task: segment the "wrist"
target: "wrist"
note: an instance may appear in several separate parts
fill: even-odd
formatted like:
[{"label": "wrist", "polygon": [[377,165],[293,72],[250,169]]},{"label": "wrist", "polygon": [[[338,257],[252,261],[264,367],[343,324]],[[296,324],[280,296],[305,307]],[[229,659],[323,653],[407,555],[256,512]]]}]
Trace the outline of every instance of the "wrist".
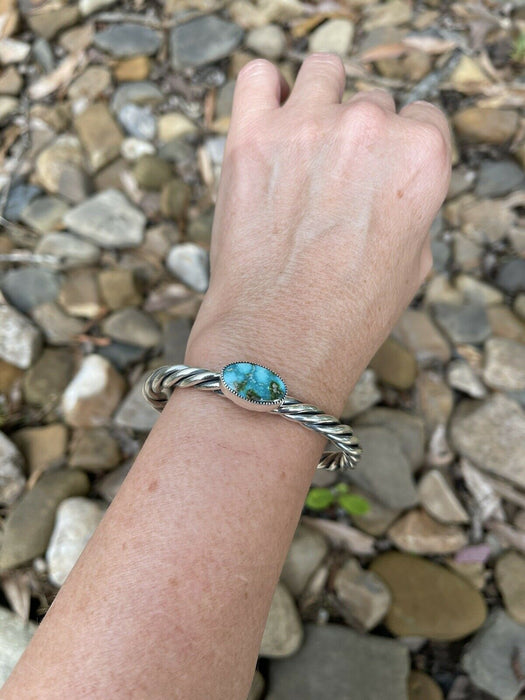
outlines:
[{"label": "wrist", "polygon": [[277,328],[273,329],[266,325],[245,321],[238,319],[224,318],[213,323],[202,326],[196,322],[188,341],[185,357],[185,364],[189,366],[202,367],[218,372],[227,364],[238,361],[247,361],[265,366],[280,375],[287,385],[287,394],[305,403],[311,404],[329,414],[340,416],[348,396],[348,376],[343,380],[336,360],[327,353],[324,357],[321,352],[309,353],[301,340],[299,332],[294,343],[279,339]]}]

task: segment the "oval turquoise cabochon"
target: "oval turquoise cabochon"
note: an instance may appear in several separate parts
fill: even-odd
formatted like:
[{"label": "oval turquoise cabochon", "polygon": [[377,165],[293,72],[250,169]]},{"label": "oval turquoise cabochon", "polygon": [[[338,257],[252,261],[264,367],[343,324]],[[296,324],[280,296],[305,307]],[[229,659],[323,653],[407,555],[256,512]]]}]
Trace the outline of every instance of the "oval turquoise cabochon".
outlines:
[{"label": "oval turquoise cabochon", "polygon": [[222,379],[227,388],[235,394],[246,400],[262,404],[270,402],[275,403],[279,402],[285,397],[287,389],[283,380],[276,374],[267,368],[256,364],[244,362],[237,362],[227,365],[222,372]]}]

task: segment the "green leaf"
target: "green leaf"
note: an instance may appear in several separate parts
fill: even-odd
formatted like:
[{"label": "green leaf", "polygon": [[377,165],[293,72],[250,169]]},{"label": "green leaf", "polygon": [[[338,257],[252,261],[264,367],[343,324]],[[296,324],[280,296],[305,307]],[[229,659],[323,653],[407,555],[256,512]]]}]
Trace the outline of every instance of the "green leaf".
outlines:
[{"label": "green leaf", "polygon": [[343,482],[340,482],[334,486],[332,490],[334,494],[339,495],[348,493],[350,489],[348,484]]},{"label": "green leaf", "polygon": [[370,505],[368,501],[361,496],[355,494],[347,493],[339,496],[337,500],[339,505],[350,515],[364,515],[369,511]]},{"label": "green leaf", "polygon": [[324,488],[312,488],[309,492],[306,498],[305,505],[312,510],[323,510],[328,507],[333,503],[334,497],[330,489]]}]

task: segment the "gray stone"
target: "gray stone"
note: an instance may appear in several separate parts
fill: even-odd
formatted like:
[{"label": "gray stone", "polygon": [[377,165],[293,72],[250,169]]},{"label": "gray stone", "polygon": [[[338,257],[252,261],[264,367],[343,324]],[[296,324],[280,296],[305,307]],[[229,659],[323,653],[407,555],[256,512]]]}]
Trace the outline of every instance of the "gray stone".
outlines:
[{"label": "gray stone", "polygon": [[23,267],[9,270],[0,280],[0,288],[7,300],[20,311],[28,314],[34,307],[46,302],[53,301],[57,298],[60,287],[59,279],[54,273],[42,267]]},{"label": "gray stone", "polygon": [[496,284],[505,292],[509,294],[514,295],[520,292],[525,292],[525,259],[514,259],[504,264],[503,264],[498,273],[496,279]]},{"label": "gray stone", "polygon": [[51,345],[67,345],[74,342],[75,338],[84,331],[85,325],[81,320],[72,317],[66,314],[59,305],[53,302],[48,302],[35,307],[32,311],[32,318],[42,329],[46,338],[47,343]]},{"label": "gray stone", "polygon": [[303,639],[303,633],[301,620],[292,596],[283,584],[279,582],[274,592],[259,651],[260,656],[271,658],[280,658],[292,655],[299,649]]},{"label": "gray stone", "polygon": [[70,425],[76,427],[97,427],[107,424],[112,414],[119,403],[124,390],[124,381],[108,361],[99,355],[94,354],[84,357],[79,370],[64,392],[62,399],[62,408],[65,421]]},{"label": "gray stone", "polygon": [[482,343],[490,335],[491,331],[485,308],[479,304],[466,303],[462,305],[458,305],[442,303],[433,304],[433,312],[437,323],[454,343],[458,344],[465,343]]},{"label": "gray stone", "polygon": [[144,348],[151,348],[157,346],[163,337],[160,329],[152,317],[148,314],[140,310],[133,307],[129,307],[114,312],[108,317],[104,321],[102,325],[102,331],[111,338],[119,342],[138,346]]},{"label": "gray stone", "polygon": [[109,503],[114,499],[119,489],[133,464],[133,459],[127,461],[117,468],[113,470],[102,478],[96,485],[96,491]]},{"label": "gray stone", "polygon": [[41,233],[46,233],[61,227],[63,218],[66,213],[69,209],[68,205],[62,200],[54,196],[44,196],[34,198],[22,211],[20,215],[20,220],[33,229]]},{"label": "gray stone", "polygon": [[95,45],[99,48],[118,58],[124,58],[139,55],[151,55],[157,52],[161,44],[161,37],[158,33],[147,27],[138,24],[126,23],[118,23],[111,26],[103,31],[96,33],[93,40]]},{"label": "gray stone", "polygon": [[135,365],[140,361],[143,360],[147,350],[135,345],[130,345],[117,342],[113,342],[106,346],[103,346],[98,349],[98,354],[109,360],[119,371],[124,371]]},{"label": "gray stone", "polygon": [[116,190],[110,189],[96,195],[69,211],[64,220],[65,224],[76,233],[89,239],[96,244],[104,248],[126,248],[138,246],[142,243],[146,218],[144,214],[130,203],[122,193]]},{"label": "gray stone", "polygon": [[19,184],[14,186],[10,190],[4,212],[4,216],[7,220],[16,222],[20,220],[21,213],[31,202],[34,199],[42,192],[41,188],[30,184]]},{"label": "gray stone", "polygon": [[142,432],[148,432],[152,429],[158,418],[159,414],[145,399],[142,392],[143,382],[150,373],[148,370],[133,387],[120,406],[114,418],[115,424],[123,427],[128,428]]},{"label": "gray stone", "polygon": [[60,502],[69,497],[86,495],[90,487],[86,474],[78,470],[67,469],[47,472],[43,474],[30,491],[26,492],[10,512],[4,524],[4,535],[0,552],[0,570],[14,568],[44,553],[48,544],[53,528],[56,510]]},{"label": "gray stone", "polygon": [[209,253],[201,247],[193,243],[183,243],[173,247],[170,251],[166,263],[168,270],[191,288],[198,292],[204,293],[207,289],[209,281]]},{"label": "gray stone", "polygon": [[386,614],[391,604],[391,595],[383,581],[374,573],[362,569],[357,559],[351,558],[346,561],[334,578],[333,586],[338,599],[343,604],[343,613],[351,625],[358,626],[361,630],[368,631],[376,627]]},{"label": "gray stone", "polygon": [[418,497],[412,477],[412,471],[409,461],[402,449],[400,440],[393,432],[383,427],[369,426],[362,426],[359,431],[360,442],[363,447],[363,453],[358,470],[345,474],[346,479],[371,494],[384,505],[393,508],[406,508],[417,504]]},{"label": "gray stone", "polygon": [[16,445],[7,438],[4,433],[0,432],[0,504],[5,505],[11,505],[23,491],[25,483],[25,479],[23,469],[23,458]]},{"label": "gray stone", "polygon": [[328,545],[324,536],[303,524],[298,525],[281,572],[281,578],[293,595],[298,596],[303,592],[309,580],[328,552]]},{"label": "gray stone", "polygon": [[518,391],[525,390],[525,345],[519,342],[505,338],[490,338],[485,345],[485,365],[483,373],[483,377],[486,384],[493,389],[504,391]]},{"label": "gray stone", "polygon": [[238,26],[230,22],[225,21],[213,15],[205,15],[174,27],[171,31],[170,38],[170,45],[171,63],[174,69],[178,69],[188,66],[200,66],[215,62],[229,55],[241,43],[243,36],[243,30]]},{"label": "gray stone", "polygon": [[46,552],[46,558],[48,566],[49,580],[56,586],[62,586],[103,517],[105,509],[101,504],[90,499],[78,497],[64,499],[57,508],[54,528]]},{"label": "gray stone", "polygon": [[342,416],[349,420],[355,416],[369,409],[381,400],[381,393],[378,388],[376,382],[375,372],[370,369],[365,369],[348,398],[342,412]]},{"label": "gray stone", "polygon": [[123,106],[118,113],[118,120],[124,129],[130,136],[147,141],[151,140],[155,137],[156,129],[156,120],[149,106],[142,106],[130,103]]},{"label": "gray stone", "polygon": [[364,635],[342,626],[333,624],[318,626],[309,623],[305,628],[305,640],[299,652],[288,659],[270,662],[268,700],[318,700],[325,697],[334,700],[375,700],[385,697],[385,689],[388,689],[388,700],[406,700],[409,668],[408,650],[395,641],[370,635]]},{"label": "gray stone", "polygon": [[272,24],[255,28],[250,31],[246,38],[246,47],[261,56],[270,60],[278,60],[284,51],[286,46],[286,36],[280,26]]},{"label": "gray stone", "polygon": [[27,369],[33,364],[40,352],[42,344],[42,337],[40,331],[24,316],[15,309],[5,304],[0,304],[0,358],[22,369]]},{"label": "gray stone", "polygon": [[424,423],[420,416],[415,415],[399,410],[382,407],[377,407],[359,416],[354,425],[371,426],[381,426],[393,432],[399,440],[402,449],[410,463],[414,472],[422,465],[425,451],[425,428]]},{"label": "gray stone", "polygon": [[475,190],[476,196],[480,198],[491,197],[502,197],[522,187],[525,183],[525,174],[516,162],[511,160],[494,161],[484,160],[479,170],[478,179]]},{"label": "gray stone", "polygon": [[467,513],[443,475],[440,471],[435,469],[426,473],[419,482],[418,487],[419,497],[422,505],[431,516],[442,523],[465,523],[470,520]]},{"label": "gray stone", "polygon": [[52,232],[42,237],[35,249],[35,253],[42,255],[48,255],[55,256],[59,260],[57,267],[61,269],[68,269],[80,267],[98,262],[101,251],[96,245],[68,233],[62,232]]},{"label": "gray stone", "polygon": [[522,688],[522,682],[517,676],[514,669],[514,660],[524,659],[525,653],[525,627],[508,617],[502,609],[495,609],[483,627],[477,634],[466,649],[462,659],[462,666],[476,686],[491,694],[500,700],[515,700]]},{"label": "gray stone", "polygon": [[159,150],[159,156],[164,160],[175,163],[182,169],[190,167],[196,157],[194,148],[186,141],[185,137],[176,138],[161,146]]},{"label": "gray stone", "polygon": [[37,626],[33,621],[26,622],[18,615],[3,607],[0,607],[0,688],[3,686],[9,676],[28,645],[33,635],[37,631]]},{"label": "gray stone", "polygon": [[164,351],[163,356],[166,364],[184,364],[185,355],[187,343],[191,329],[188,319],[183,318],[169,320],[164,327]]},{"label": "gray stone", "polygon": [[122,84],[114,92],[111,104],[112,110],[118,114],[123,107],[128,103],[132,103],[140,105],[154,105],[163,101],[164,97],[162,93],[154,83],[147,81],[139,81]]},{"label": "gray stone", "polygon": [[521,488],[525,488],[525,413],[518,404],[501,394],[495,394],[484,402],[465,401],[461,403],[452,418],[451,437],[454,448],[463,456],[472,461],[475,465],[510,481]]}]

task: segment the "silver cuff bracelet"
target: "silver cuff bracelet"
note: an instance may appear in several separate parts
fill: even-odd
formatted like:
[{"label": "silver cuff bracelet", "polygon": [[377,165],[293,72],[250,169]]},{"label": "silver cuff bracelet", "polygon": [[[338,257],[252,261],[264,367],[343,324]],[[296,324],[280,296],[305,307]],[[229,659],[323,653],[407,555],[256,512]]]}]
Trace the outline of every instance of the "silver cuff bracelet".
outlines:
[{"label": "silver cuff bracelet", "polygon": [[302,403],[297,399],[287,396],[286,384],[279,375],[264,366],[247,362],[235,362],[227,365],[219,372],[182,365],[166,366],[157,369],[146,379],[143,389],[144,396],[152,406],[160,412],[164,407],[176,387],[193,387],[213,392],[229,399],[238,405],[251,410],[276,413],[309,429],[321,433],[341,451],[337,452],[324,452],[317,468],[331,471],[353,469],[358,461],[362,451],[350,426],[343,424],[335,417],[324,413],[312,405]]}]

